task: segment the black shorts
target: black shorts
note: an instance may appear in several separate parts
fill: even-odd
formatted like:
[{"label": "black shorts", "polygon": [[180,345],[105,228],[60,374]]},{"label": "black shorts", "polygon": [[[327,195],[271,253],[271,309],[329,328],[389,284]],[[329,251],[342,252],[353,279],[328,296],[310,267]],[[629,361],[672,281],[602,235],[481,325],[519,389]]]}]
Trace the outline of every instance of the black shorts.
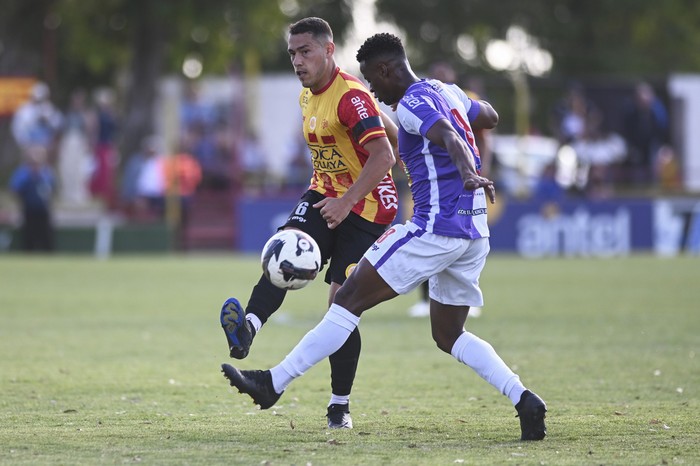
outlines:
[{"label": "black shorts", "polygon": [[321,251],[322,261],[322,269],[330,260],[330,264],[325,275],[325,282],[342,284],[368,248],[385,232],[388,226],[371,222],[350,211],[347,218],[334,229],[329,229],[326,222],[320,214],[320,209],[311,206],[326,197],[316,191],[307,191],[301,198],[284,225],[279,228],[292,227],[304,231],[315,239]]}]

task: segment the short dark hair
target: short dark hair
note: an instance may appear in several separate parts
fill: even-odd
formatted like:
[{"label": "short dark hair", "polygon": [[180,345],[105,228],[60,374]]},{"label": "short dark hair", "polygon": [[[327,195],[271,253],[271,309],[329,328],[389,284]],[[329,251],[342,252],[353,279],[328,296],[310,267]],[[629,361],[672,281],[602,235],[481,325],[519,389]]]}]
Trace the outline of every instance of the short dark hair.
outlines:
[{"label": "short dark hair", "polygon": [[316,17],[306,17],[294,23],[289,26],[289,34],[294,35],[307,33],[311,33],[314,38],[325,35],[329,37],[332,41],[333,37],[333,33],[331,27],[324,19]]},{"label": "short dark hair", "polygon": [[382,56],[386,56],[392,58],[406,58],[405,50],[401,41],[397,36],[389,33],[378,33],[368,38],[358,50],[356,57],[358,62],[367,61]]}]

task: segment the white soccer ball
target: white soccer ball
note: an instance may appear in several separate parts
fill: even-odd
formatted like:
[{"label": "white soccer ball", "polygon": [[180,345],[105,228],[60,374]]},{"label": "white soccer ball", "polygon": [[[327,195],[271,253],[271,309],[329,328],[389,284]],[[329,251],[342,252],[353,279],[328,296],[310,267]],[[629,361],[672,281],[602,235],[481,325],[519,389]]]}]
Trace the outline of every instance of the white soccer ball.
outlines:
[{"label": "white soccer ball", "polygon": [[281,230],[271,237],[262,249],[261,260],[263,272],[273,285],[279,288],[290,290],[301,289],[316,278],[321,266],[321,255],[319,246],[311,236],[299,230]]}]

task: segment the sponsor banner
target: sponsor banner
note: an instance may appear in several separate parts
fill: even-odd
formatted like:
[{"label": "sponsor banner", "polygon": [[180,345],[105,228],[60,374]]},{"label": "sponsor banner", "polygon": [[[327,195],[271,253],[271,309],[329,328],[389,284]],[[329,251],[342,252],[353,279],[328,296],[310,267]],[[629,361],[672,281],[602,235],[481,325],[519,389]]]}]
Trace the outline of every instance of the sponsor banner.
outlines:
[{"label": "sponsor banner", "polygon": [[493,251],[516,253],[525,257],[566,256],[591,256],[606,257],[626,255],[633,251],[654,249],[653,224],[653,210],[652,201],[645,199],[599,201],[566,201],[559,204],[546,204],[528,201],[521,202],[501,199],[502,206],[493,209],[489,205],[489,226],[491,233],[491,247]]},{"label": "sponsor banner", "polygon": [[298,201],[300,197],[285,197],[281,198],[241,198],[238,207],[238,251],[252,253],[260,253],[267,240],[275,233],[278,227],[284,224]]},{"label": "sponsor banner", "polygon": [[[526,257],[603,257],[624,256],[636,252],[651,252],[663,257],[681,254],[700,255],[700,199],[623,199],[600,201],[565,201],[559,204],[544,204],[532,201],[514,201],[501,198],[493,205],[488,206],[491,252],[513,253]],[[298,201],[298,196],[266,199],[241,199],[238,210],[239,240],[238,249],[243,252],[259,253],[266,242],[285,221]],[[401,211],[397,219],[405,218]]]},{"label": "sponsor banner", "polygon": [[661,199],[654,201],[654,223],[653,227],[654,237],[654,252],[660,256],[675,256],[683,253],[696,256],[700,255],[700,198],[678,198],[676,199]]}]

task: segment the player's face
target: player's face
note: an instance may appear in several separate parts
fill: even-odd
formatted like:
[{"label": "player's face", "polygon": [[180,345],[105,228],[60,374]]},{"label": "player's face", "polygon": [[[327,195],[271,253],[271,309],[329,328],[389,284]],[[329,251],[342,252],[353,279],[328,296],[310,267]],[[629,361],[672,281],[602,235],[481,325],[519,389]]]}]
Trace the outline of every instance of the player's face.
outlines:
[{"label": "player's face", "polygon": [[319,90],[327,84],[333,74],[335,67],[333,58],[334,46],[333,42],[316,39],[311,33],[290,35],[288,39],[288,52],[296,74],[304,87],[309,88],[313,91]]},{"label": "player's face", "polygon": [[371,91],[379,101],[391,106],[391,105],[397,103],[401,96],[395,96],[394,88],[388,74],[388,69],[385,63],[368,62],[364,61],[360,63],[360,70],[363,76],[368,83]]}]

